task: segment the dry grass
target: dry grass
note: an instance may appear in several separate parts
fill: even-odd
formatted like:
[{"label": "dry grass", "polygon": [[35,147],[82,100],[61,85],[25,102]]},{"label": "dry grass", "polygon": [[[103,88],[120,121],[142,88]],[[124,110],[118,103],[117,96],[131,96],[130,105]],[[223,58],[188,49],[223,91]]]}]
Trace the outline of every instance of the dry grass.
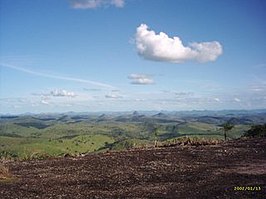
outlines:
[{"label": "dry grass", "polygon": [[159,146],[164,147],[171,146],[175,146],[179,145],[184,146],[188,145],[189,146],[197,146],[212,145],[216,145],[220,143],[221,143],[221,141],[217,139],[211,139],[204,138],[190,137],[184,136],[186,137],[181,137],[170,141],[164,142],[159,144]]},{"label": "dry grass", "polygon": [[0,182],[3,181],[9,181],[13,179],[13,177],[8,168],[1,163],[0,164]]}]

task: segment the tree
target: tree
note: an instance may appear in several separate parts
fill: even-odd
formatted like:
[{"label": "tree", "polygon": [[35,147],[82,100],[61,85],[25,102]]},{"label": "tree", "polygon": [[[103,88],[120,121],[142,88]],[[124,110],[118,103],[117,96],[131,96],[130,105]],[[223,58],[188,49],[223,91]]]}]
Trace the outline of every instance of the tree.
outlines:
[{"label": "tree", "polygon": [[229,122],[227,122],[222,125],[222,126],[224,133],[224,139],[227,140],[227,132],[231,130],[233,127],[234,129],[234,125]]},{"label": "tree", "polygon": [[266,137],[266,124],[262,125],[253,125],[244,135],[244,136],[249,137]]},{"label": "tree", "polygon": [[153,131],[154,135],[154,146],[157,147],[158,143],[158,127],[154,127]]}]

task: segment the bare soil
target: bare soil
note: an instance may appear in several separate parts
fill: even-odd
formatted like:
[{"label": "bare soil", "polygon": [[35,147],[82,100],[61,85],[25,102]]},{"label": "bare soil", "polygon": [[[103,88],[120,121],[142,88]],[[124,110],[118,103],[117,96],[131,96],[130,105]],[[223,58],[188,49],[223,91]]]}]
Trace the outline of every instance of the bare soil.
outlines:
[{"label": "bare soil", "polygon": [[109,152],[98,154],[90,154],[83,157],[69,157],[43,160],[8,162],[4,163],[15,178],[10,182],[0,181],[0,198],[83,198],[200,198],[265,198],[266,194],[266,138],[253,138],[230,141],[216,145],[196,146],[178,146],[143,149],[137,149],[119,152]]}]

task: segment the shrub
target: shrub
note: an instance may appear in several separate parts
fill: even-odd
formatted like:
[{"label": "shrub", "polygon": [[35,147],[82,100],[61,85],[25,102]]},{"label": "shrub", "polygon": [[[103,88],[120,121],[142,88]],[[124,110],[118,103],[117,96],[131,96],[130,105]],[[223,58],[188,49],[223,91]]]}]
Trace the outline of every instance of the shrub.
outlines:
[{"label": "shrub", "polygon": [[266,137],[266,124],[262,125],[254,125],[243,135],[246,137]]}]

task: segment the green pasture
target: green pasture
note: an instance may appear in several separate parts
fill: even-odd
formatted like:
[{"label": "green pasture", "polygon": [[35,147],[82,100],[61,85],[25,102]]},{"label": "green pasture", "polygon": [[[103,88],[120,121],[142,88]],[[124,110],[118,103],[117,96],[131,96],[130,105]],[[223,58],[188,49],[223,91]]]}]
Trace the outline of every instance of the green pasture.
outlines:
[{"label": "green pasture", "polygon": [[[71,155],[108,150],[122,150],[137,147],[142,147],[153,144],[155,140],[162,143],[189,137],[197,139],[209,139],[222,140],[224,137],[222,128],[214,124],[192,121],[180,124],[173,122],[166,123],[154,122],[153,120],[142,122],[136,122],[102,121],[98,122],[94,120],[77,122],[73,121],[69,121],[65,118],[66,121],[43,120],[39,120],[35,118],[22,117],[12,121],[0,121],[0,158],[6,158],[29,159],[62,156],[67,154]],[[227,134],[228,139],[234,139],[243,135],[250,127],[250,125],[236,125]]]}]

